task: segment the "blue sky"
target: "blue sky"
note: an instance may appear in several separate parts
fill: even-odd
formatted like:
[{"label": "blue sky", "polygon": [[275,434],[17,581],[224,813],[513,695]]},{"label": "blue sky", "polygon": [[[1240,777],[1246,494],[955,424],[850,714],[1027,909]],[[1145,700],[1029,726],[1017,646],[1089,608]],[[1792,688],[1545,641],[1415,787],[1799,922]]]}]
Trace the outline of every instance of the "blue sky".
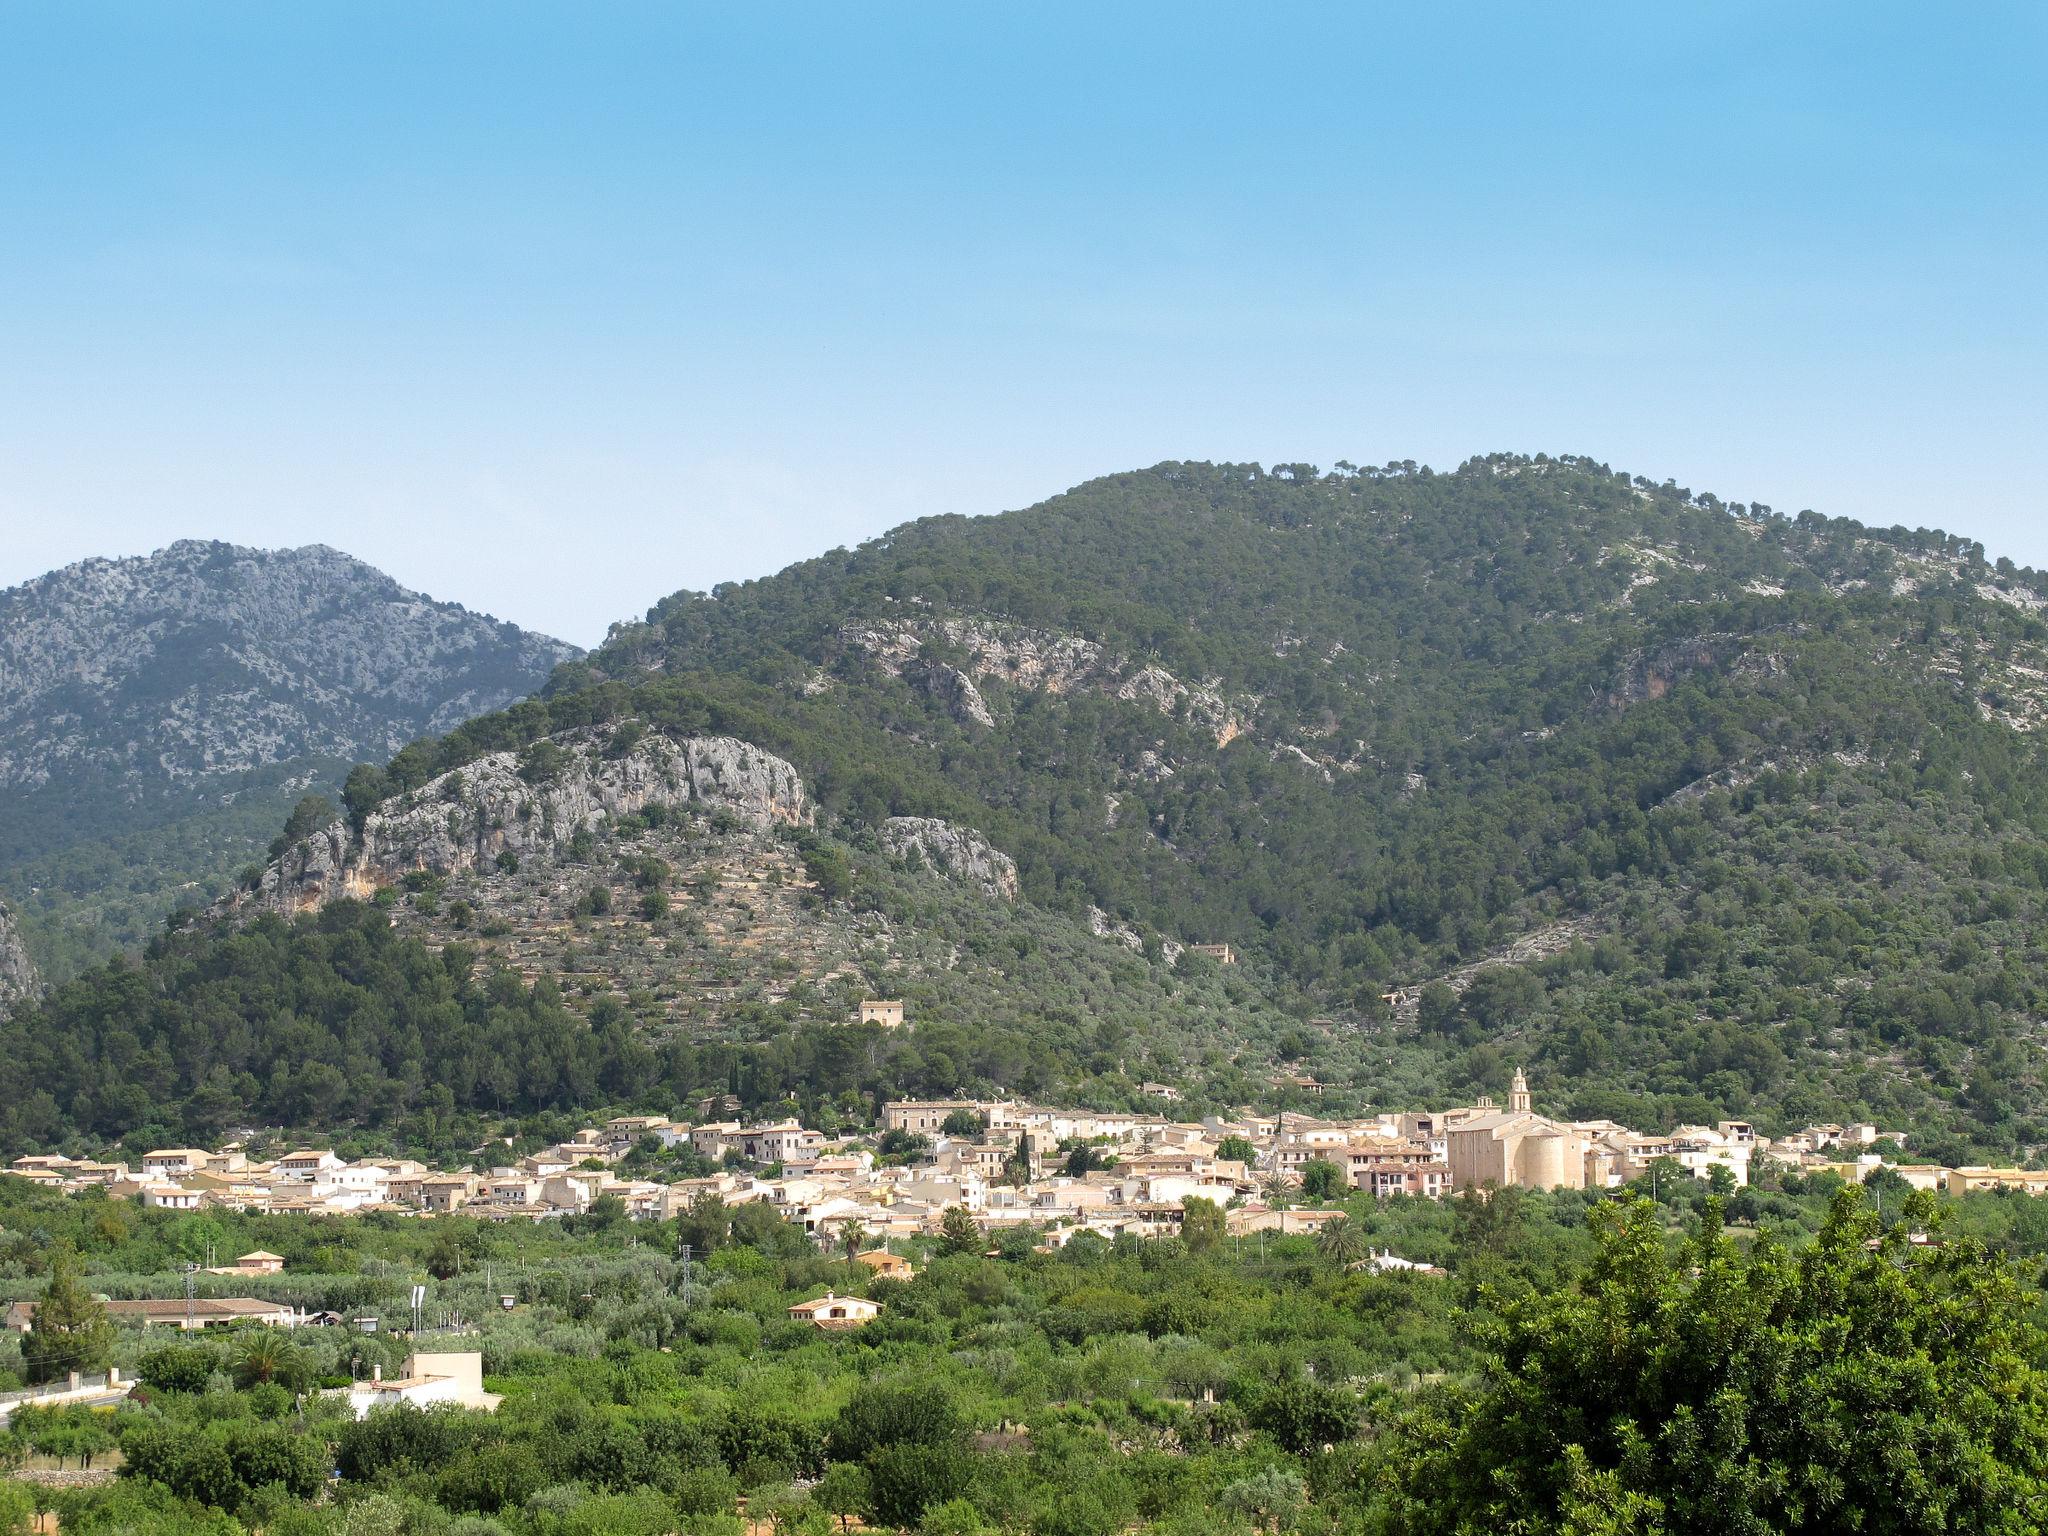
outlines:
[{"label": "blue sky", "polygon": [[1020,507],[1092,475],[1174,458],[1453,463],[1478,451],[1578,452],[1735,499],[1965,531],[2024,562],[2048,567],[2048,10],[1990,5],[953,5],[81,4],[0,7],[0,585],[90,554],[139,553],[181,537],[339,545],[425,590],[586,643],[671,590],[753,575],[921,514]]}]

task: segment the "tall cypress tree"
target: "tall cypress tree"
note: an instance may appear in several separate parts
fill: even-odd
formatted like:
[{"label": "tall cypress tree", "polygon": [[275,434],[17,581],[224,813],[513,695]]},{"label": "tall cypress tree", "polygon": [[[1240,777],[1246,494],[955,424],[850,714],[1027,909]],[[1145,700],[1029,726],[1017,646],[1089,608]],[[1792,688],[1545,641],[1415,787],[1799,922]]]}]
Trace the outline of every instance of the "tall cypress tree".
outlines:
[{"label": "tall cypress tree", "polygon": [[115,1333],[105,1307],[84,1287],[81,1263],[73,1247],[61,1244],[52,1254],[49,1282],[36,1308],[29,1332],[22,1341],[25,1375],[32,1384],[62,1378],[73,1370],[88,1373],[104,1370],[112,1360]]}]

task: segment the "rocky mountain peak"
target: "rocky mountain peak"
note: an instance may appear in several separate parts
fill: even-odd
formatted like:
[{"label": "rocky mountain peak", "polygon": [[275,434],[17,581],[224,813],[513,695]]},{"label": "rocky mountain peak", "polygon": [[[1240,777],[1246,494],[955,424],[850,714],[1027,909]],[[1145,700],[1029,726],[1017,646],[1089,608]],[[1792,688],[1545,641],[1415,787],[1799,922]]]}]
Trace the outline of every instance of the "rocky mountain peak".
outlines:
[{"label": "rocky mountain peak", "polygon": [[147,557],[85,560],[0,594],[0,787],[36,787],[63,773],[116,771],[158,781],[202,778],[314,754],[343,758],[383,758],[422,733],[441,730],[530,692],[575,648],[410,591],[382,573],[324,545],[273,551],[183,540]]}]

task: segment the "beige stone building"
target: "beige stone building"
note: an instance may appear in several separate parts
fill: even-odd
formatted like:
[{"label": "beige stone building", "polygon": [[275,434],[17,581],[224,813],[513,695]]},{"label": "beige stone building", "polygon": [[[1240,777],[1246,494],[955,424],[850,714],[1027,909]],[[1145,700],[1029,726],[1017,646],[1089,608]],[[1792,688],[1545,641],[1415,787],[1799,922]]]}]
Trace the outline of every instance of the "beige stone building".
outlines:
[{"label": "beige stone building", "polygon": [[1492,1110],[1457,1121],[1445,1134],[1452,1188],[1460,1190],[1491,1185],[1541,1189],[1585,1187],[1591,1140],[1584,1130],[1534,1113],[1525,1075],[1518,1069],[1513,1079],[1506,1111]]},{"label": "beige stone building", "polygon": [[1962,1167],[1948,1171],[1947,1184],[1949,1194],[1958,1196],[1976,1193],[2013,1189],[2032,1195],[2048,1194],[2048,1170],[2025,1170],[2017,1168]]}]

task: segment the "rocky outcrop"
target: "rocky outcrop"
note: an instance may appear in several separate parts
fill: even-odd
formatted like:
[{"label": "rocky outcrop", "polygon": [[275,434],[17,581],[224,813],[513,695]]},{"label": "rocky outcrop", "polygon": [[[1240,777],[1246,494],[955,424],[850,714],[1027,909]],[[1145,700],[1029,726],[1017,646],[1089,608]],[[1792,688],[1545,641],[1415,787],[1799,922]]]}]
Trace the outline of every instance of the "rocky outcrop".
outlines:
[{"label": "rocky outcrop", "polygon": [[[1088,909],[1088,929],[1095,937],[1110,940],[1134,951],[1142,951],[1145,943],[1144,936],[1136,927],[1116,919],[1099,907],[1091,905]],[[1181,941],[1160,935],[1161,956],[1169,966],[1177,964],[1186,947]]]},{"label": "rocky outcrop", "polygon": [[[1564,919],[1522,936],[1482,958],[1460,966],[1434,979],[1446,985],[1454,994],[1462,997],[1482,971],[1504,967],[1533,965],[1552,959],[1592,937],[1596,930],[1593,918],[1583,916]],[[1384,996],[1396,1021],[1411,1025],[1418,1019],[1422,986],[1410,986]]]},{"label": "rocky outcrop", "polygon": [[4,1016],[15,1007],[38,996],[41,990],[38,974],[23,945],[12,914],[4,904],[0,904],[0,1016]]},{"label": "rocky outcrop", "polygon": [[572,732],[551,739],[539,749],[491,754],[382,805],[358,830],[338,821],[269,864],[255,893],[237,899],[265,910],[292,913],[312,910],[341,897],[365,898],[415,872],[444,875],[480,869],[500,861],[558,856],[580,836],[599,835],[607,824],[657,805],[671,811],[730,817],[756,828],[807,822],[812,815],[803,784],[790,763],[731,737],[674,739],[647,734],[625,751],[614,750],[610,733]]},{"label": "rocky outcrop", "polygon": [[840,630],[840,645],[871,658],[885,670],[919,687],[961,721],[992,727],[994,718],[976,683],[993,677],[1009,687],[1058,694],[1091,689],[1175,715],[1212,734],[1221,747],[1245,732],[1259,702],[1254,697],[1225,697],[1217,683],[1188,684],[1157,664],[1139,666],[1106,652],[1098,643],[1079,637],[992,621],[918,617],[878,623],[849,624]]},{"label": "rocky outcrop", "polygon": [[909,858],[913,853],[929,868],[950,879],[975,885],[992,898],[1014,902],[1020,893],[1016,863],[976,831],[930,817],[894,817],[883,822],[879,835],[884,849],[898,858]]},{"label": "rocky outcrop", "polygon": [[1627,659],[1615,678],[1608,696],[1609,706],[1616,709],[1663,698],[1673,684],[1694,673],[1718,668],[1741,647],[1738,637],[1716,633],[1671,643],[1653,652],[1639,652]]},{"label": "rocky outcrop", "polygon": [[906,667],[902,674],[943,707],[960,723],[992,728],[995,721],[980,690],[965,672],[944,663],[916,662]]}]

